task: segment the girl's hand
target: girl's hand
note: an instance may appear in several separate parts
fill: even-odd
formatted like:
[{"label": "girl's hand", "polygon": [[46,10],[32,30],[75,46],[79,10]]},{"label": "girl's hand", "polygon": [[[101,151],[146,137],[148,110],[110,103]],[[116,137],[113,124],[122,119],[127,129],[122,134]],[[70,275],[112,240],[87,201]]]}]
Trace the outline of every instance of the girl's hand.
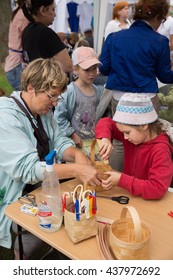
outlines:
[{"label": "girl's hand", "polygon": [[107,160],[109,157],[111,153],[113,148],[112,145],[111,141],[110,140],[106,138],[102,138],[99,151],[99,154],[103,160]]},{"label": "girl's hand", "polygon": [[82,148],[83,144],[82,139],[77,135],[78,134],[74,132],[71,136],[71,138],[74,142],[78,148]]},{"label": "girl's hand", "polygon": [[117,186],[118,184],[122,173],[121,173],[117,171],[106,171],[108,172],[104,172],[104,174],[110,175],[108,179],[104,180],[102,178],[102,186],[105,190],[109,190],[110,189],[114,186]]}]

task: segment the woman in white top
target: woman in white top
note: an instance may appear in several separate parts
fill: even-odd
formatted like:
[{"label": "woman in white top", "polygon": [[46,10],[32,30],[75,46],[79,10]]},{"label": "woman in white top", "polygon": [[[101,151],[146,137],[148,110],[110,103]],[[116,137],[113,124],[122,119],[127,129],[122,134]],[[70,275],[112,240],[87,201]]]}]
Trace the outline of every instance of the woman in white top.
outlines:
[{"label": "woman in white top", "polygon": [[130,20],[128,19],[129,13],[129,6],[128,2],[124,1],[120,1],[122,2],[117,2],[114,6],[112,14],[112,20],[108,22],[108,23],[105,29],[105,33],[104,37],[106,41],[106,38],[110,33],[120,31],[120,30],[129,28],[131,24]]},{"label": "woman in white top", "polygon": [[171,58],[172,64],[173,66],[173,17],[171,16],[169,16],[165,19],[167,20],[163,23],[161,23],[161,24],[157,31],[161,34],[167,37],[169,41],[170,51]]}]

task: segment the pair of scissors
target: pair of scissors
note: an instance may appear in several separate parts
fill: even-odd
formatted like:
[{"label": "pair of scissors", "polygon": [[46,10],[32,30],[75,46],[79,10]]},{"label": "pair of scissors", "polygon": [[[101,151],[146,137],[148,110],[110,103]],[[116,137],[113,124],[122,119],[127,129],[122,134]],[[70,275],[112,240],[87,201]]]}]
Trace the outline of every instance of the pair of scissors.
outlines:
[{"label": "pair of scissors", "polygon": [[27,194],[23,196],[18,198],[18,200],[21,204],[25,205],[24,204],[26,205],[33,206],[37,207],[36,200],[36,196],[33,194]]},{"label": "pair of scissors", "polygon": [[[78,187],[77,185],[73,192],[73,202],[75,206],[76,220],[79,221],[80,219],[80,213],[82,212],[82,208],[85,207],[85,202],[86,198],[85,197],[87,193],[92,193],[91,190],[89,190],[83,191],[83,185],[79,184]],[[79,188],[79,193],[78,191]]]},{"label": "pair of scissors", "polygon": [[121,204],[128,204],[129,202],[129,197],[125,196],[121,195],[123,196],[116,196],[118,197],[112,196],[113,197],[105,196],[97,195],[97,197],[98,197],[111,200],[114,201],[115,201]]}]

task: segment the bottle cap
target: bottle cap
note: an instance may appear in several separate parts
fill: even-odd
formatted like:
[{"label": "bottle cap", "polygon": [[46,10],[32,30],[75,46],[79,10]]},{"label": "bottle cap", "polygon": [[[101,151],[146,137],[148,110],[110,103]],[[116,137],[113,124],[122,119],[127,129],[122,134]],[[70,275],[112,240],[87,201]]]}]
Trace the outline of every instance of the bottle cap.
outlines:
[{"label": "bottle cap", "polygon": [[54,159],[56,155],[56,152],[57,151],[53,150],[45,157],[46,165],[46,170],[49,172],[51,172],[55,169],[53,167],[54,163]]},{"label": "bottle cap", "polygon": [[53,165],[54,163],[54,159],[56,155],[56,151],[54,150],[52,150],[45,158],[46,164],[49,165]]}]

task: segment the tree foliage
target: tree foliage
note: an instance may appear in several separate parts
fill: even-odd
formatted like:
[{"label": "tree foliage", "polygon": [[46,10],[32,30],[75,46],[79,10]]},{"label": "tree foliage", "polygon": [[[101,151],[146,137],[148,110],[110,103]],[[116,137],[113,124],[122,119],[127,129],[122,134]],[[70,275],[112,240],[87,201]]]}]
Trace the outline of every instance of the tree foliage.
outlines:
[{"label": "tree foliage", "polygon": [[9,0],[0,0],[0,62],[4,62],[6,55],[7,57],[8,51],[8,32],[11,15],[11,1]]}]

